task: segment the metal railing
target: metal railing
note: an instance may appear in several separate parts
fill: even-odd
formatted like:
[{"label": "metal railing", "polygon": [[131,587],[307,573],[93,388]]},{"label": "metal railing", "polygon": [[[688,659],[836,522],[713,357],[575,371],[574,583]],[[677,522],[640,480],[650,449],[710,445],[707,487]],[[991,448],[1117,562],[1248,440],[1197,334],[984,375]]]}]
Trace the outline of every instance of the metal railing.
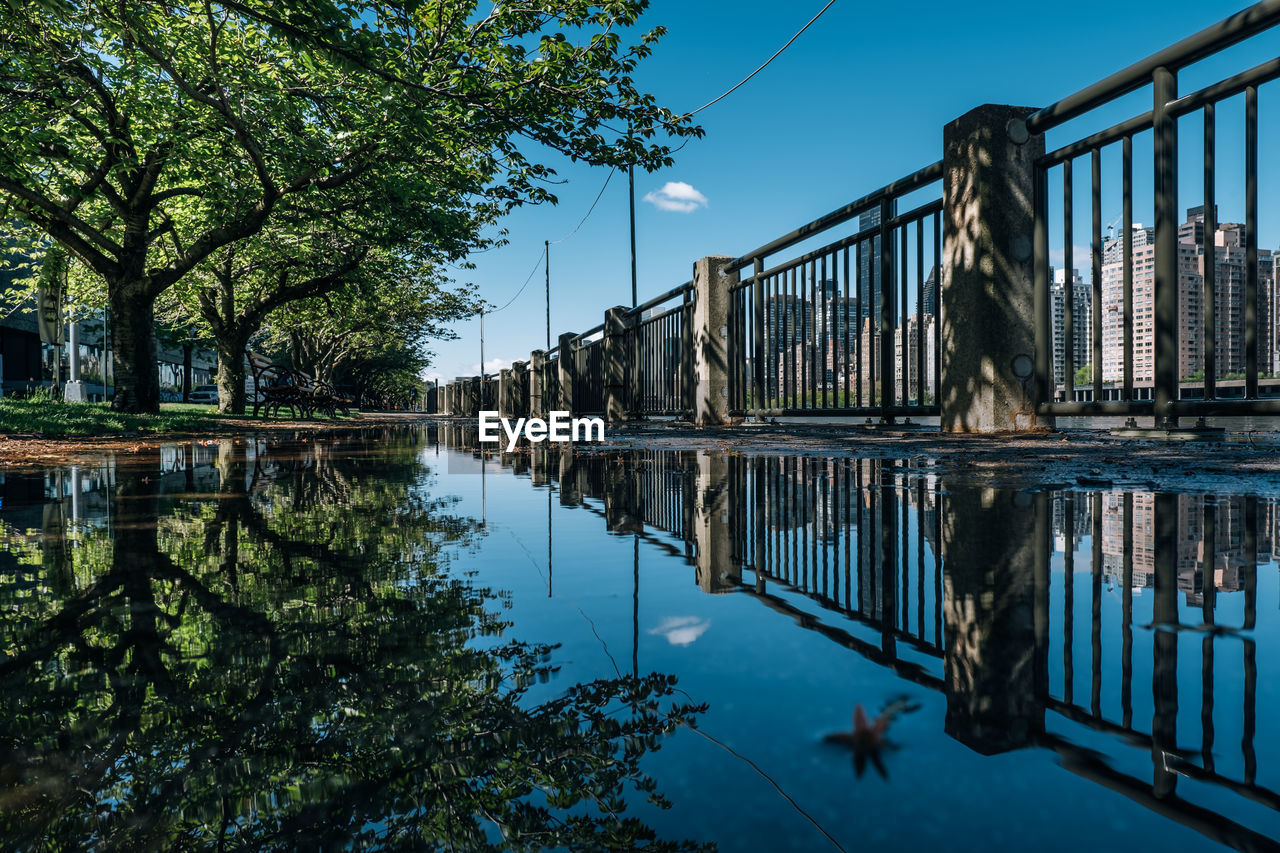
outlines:
[{"label": "metal railing", "polygon": [[592,414],[602,413],[604,409],[603,395],[604,373],[603,340],[600,336],[603,330],[603,324],[581,334],[574,342],[574,369],[573,374],[574,388],[573,397],[575,413]]},{"label": "metal railing", "polygon": [[[898,416],[935,414],[940,351],[937,317],[942,196],[903,212],[898,211],[901,198],[941,181],[942,165],[940,161],[842,207],[731,262],[729,270],[752,269],[751,275],[731,287],[729,350],[731,411],[737,414],[805,414]],[[856,220],[853,232],[791,259],[772,264],[772,258],[790,248]]]},{"label": "metal railing", "polygon": [[631,309],[628,314],[634,324],[635,344],[629,356],[626,374],[631,377],[632,398],[627,408],[638,415],[687,415],[692,408],[691,398],[693,378],[691,329],[694,294],[692,282],[687,282]]},{"label": "metal railing", "polygon": [[[1038,310],[1036,371],[1042,413],[1066,415],[1154,415],[1158,421],[1183,415],[1280,414],[1280,388],[1259,383],[1277,371],[1276,308],[1267,270],[1261,270],[1258,243],[1258,88],[1280,77],[1280,59],[1272,60],[1181,97],[1177,93],[1180,70],[1280,24],[1280,1],[1265,0],[1028,117],[1030,132],[1044,132],[1149,85],[1153,109],[1046,153],[1036,164],[1034,259]],[[1217,205],[1217,106],[1242,94],[1243,98],[1244,177],[1242,223],[1223,238],[1229,245],[1215,246],[1220,226]],[[1192,209],[1180,227],[1178,214],[1179,120],[1198,112],[1201,116],[1203,183],[1192,191],[1201,203],[1198,222]],[[1143,228],[1134,222],[1134,146],[1150,133],[1153,227]],[[1077,164],[1088,170],[1089,281],[1074,283]],[[1103,240],[1104,160],[1119,156],[1120,234]],[[1060,199],[1063,288],[1051,292],[1049,220],[1052,194]],[[1085,388],[1076,387],[1076,370],[1089,366]],[[1223,379],[1242,379],[1237,388],[1219,384]]]},{"label": "metal railing", "polygon": [[[1025,118],[1026,141],[1150,86],[1152,109],[1048,151],[1033,162],[1033,219],[1008,236],[1017,247],[1029,246],[1033,267],[1030,297],[1021,273],[994,272],[1015,299],[1034,303],[1035,355],[1030,398],[1038,415],[1152,415],[1171,426],[1183,415],[1280,414],[1280,299],[1268,253],[1258,247],[1259,88],[1280,78],[1279,57],[1182,96],[1177,93],[1179,71],[1280,25],[1280,0],[1265,0]],[[820,217],[735,259],[724,268],[740,277],[730,285],[726,335],[728,415],[809,415],[895,418],[939,414],[940,381],[946,353],[941,333],[942,285],[952,274],[943,261],[943,164],[941,160]],[[693,329],[695,290],[690,281],[630,310],[622,409],[634,415],[689,415],[695,403],[695,339],[716,338],[721,329]],[[1223,229],[1217,206],[1219,106],[1236,97],[1242,100],[1243,202],[1238,225]],[[1180,225],[1178,214],[1178,124],[1198,114],[1201,122],[1194,155],[1204,157],[1200,212]],[[603,410],[601,344],[591,344],[575,353],[575,409]],[[1152,228],[1135,223],[1135,194],[1148,133],[1152,166]],[[1050,267],[1060,245],[1062,281],[1056,284]],[[947,321],[957,330],[970,321],[961,310]],[[1109,227],[1110,203],[1117,192],[1120,212]],[[972,387],[993,381],[987,376],[962,376]],[[1077,280],[1074,270],[1085,254],[1088,273]],[[1074,243],[1086,231],[1088,248],[1082,255]],[[1002,131],[1025,136],[1013,123]]]},{"label": "metal railing", "polygon": [[543,364],[543,376],[542,380],[543,398],[543,410],[550,410],[556,407],[556,402],[560,396],[560,384],[558,359],[561,355],[558,347],[549,350]]}]

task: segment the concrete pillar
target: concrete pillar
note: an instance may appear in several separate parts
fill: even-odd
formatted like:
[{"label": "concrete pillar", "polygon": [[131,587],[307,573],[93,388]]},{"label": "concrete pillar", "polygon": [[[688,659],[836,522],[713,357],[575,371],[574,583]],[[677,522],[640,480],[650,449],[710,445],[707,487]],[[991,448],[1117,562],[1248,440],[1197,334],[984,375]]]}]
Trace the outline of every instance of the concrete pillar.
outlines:
[{"label": "concrete pillar", "polygon": [[528,396],[529,370],[527,362],[517,361],[513,363],[511,370],[513,403],[513,414],[517,417],[529,417]]},{"label": "concrete pillar", "polygon": [[1036,556],[1048,556],[1038,545],[1048,534],[1049,512],[1037,511],[1034,497],[1026,493],[950,483],[942,500],[942,551],[944,558],[944,663],[947,706],[945,729],[948,734],[981,754],[995,754],[1031,745],[1043,729],[1044,711],[1037,694],[1038,672],[1044,663],[1039,651],[1047,646],[1047,638],[1037,638],[1036,598],[1049,592],[1037,588]]},{"label": "concrete pillar", "polygon": [[694,298],[692,333],[694,382],[693,419],[697,425],[716,425],[729,423],[728,364],[728,334],[730,287],[738,281],[738,273],[727,273],[724,268],[734,259],[724,256],[711,256],[695,261],[693,278]]},{"label": "concrete pillar", "polygon": [[985,104],[944,126],[943,253],[940,310],[941,371],[939,399],[943,432],[986,433],[1052,427],[1052,418],[1036,417],[1035,344],[1036,308],[1046,308],[1047,293],[1038,298],[1033,286],[1034,162],[1045,151],[1044,136],[1027,132],[1024,121],[1034,108]]},{"label": "concrete pillar", "polygon": [[572,333],[564,333],[559,336],[557,365],[559,384],[559,394],[555,406],[557,410],[575,413],[573,394],[574,381],[577,366],[575,357],[576,349],[576,335]]},{"label": "concrete pillar", "polygon": [[603,406],[606,421],[612,423],[625,421],[628,417],[630,397],[627,386],[629,377],[629,355],[632,351],[635,320],[629,313],[629,309],[617,305],[605,312],[603,347],[603,362],[604,383]]},{"label": "concrete pillar", "polygon": [[531,351],[530,358],[529,391],[529,417],[547,418],[547,412],[544,383],[544,373],[546,358],[546,352],[542,350]]},{"label": "concrete pillar", "polygon": [[498,411],[502,417],[510,418],[514,417],[516,409],[514,391],[514,383],[512,370],[508,368],[499,370],[498,383]]},{"label": "concrete pillar", "polygon": [[721,453],[699,453],[697,459],[693,527],[696,550],[695,562],[697,583],[702,591],[715,594],[737,591],[741,580],[741,567],[734,562],[729,514],[728,459]]}]

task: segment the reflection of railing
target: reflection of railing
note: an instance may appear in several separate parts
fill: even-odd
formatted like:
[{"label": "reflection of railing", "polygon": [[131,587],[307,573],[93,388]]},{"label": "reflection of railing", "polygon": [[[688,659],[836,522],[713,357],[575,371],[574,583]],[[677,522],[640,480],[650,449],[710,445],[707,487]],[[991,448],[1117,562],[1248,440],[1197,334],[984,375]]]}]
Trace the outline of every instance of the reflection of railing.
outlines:
[{"label": "reflection of railing", "polygon": [[[1063,675],[1061,685],[1050,683],[1045,700],[1047,709],[1095,729],[1123,736],[1166,757],[1156,767],[1156,785],[1162,793],[1172,792],[1178,775],[1213,783],[1280,811],[1280,793],[1257,784],[1257,757],[1254,745],[1257,696],[1256,640],[1247,634],[1257,622],[1257,566],[1267,561],[1274,505],[1243,496],[1212,500],[1195,494],[1066,495],[1058,500],[1062,519],[1063,563],[1061,623]],[[1152,630],[1138,629],[1138,640],[1150,639],[1153,713],[1134,715],[1133,687],[1135,625],[1134,592],[1153,589]],[[1222,747],[1214,738],[1224,714],[1236,716],[1241,725],[1239,779],[1221,773]],[[1090,659],[1088,700],[1076,696],[1075,626],[1085,605],[1088,609]],[[1092,551],[1089,563],[1090,595],[1087,605],[1074,601],[1076,536],[1087,527]],[[1215,672],[1242,673],[1242,710],[1215,707]],[[1176,724],[1179,707],[1199,706],[1200,753],[1182,750]],[[1103,699],[1104,652],[1118,647],[1122,679],[1117,707]],[[1243,616],[1238,625],[1223,624],[1219,614],[1219,597],[1240,593]],[[1179,657],[1201,662],[1199,684],[1179,686]],[[1108,583],[1120,585],[1122,600],[1119,614],[1103,611],[1103,587]],[[1198,605],[1198,624],[1183,622],[1188,609]],[[1232,656],[1224,660],[1217,650],[1225,645]],[[1178,594],[1184,594],[1187,608],[1178,608]],[[1151,719],[1151,732],[1142,727],[1142,720]]]},{"label": "reflection of railing", "polygon": [[[535,447],[533,464],[559,482],[562,503],[601,497],[606,526],[661,544],[645,527],[679,539],[704,591],[740,593],[911,681],[947,695],[947,732],[984,753],[1037,745],[1058,752],[1067,768],[1216,840],[1245,849],[1272,849],[1230,806],[1192,803],[1202,792],[1174,795],[1178,775],[1207,784],[1280,812],[1280,793],[1260,780],[1256,720],[1274,715],[1258,707],[1257,612],[1257,567],[1274,549],[1275,502],[1243,497],[1067,492],[1020,496],[952,484],[940,491],[928,474],[876,460],[705,455],[650,450],[629,456],[624,465],[600,457],[561,455]],[[1059,732],[1079,724],[1149,753],[1155,777],[1127,775]],[[1177,708],[1199,708],[1199,750],[1188,750],[1175,724]],[[1219,683],[1237,672],[1243,685],[1225,703]],[[1186,680],[1187,664],[1198,656],[1200,679]],[[1109,584],[1119,588],[1119,604],[1103,595]],[[1084,568],[1076,547],[1087,540],[1089,555]],[[1088,594],[1075,589],[1086,571]],[[1135,598],[1152,612],[1135,614]]]}]

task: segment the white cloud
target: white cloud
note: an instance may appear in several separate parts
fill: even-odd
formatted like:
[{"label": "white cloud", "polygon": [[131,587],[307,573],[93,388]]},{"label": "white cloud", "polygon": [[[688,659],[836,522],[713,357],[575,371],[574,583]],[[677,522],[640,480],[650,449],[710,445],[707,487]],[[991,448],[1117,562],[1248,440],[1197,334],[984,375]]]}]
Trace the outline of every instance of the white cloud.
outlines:
[{"label": "white cloud", "polygon": [[[494,358],[485,362],[485,373],[488,375],[496,374],[499,370],[510,368],[512,364],[512,361],[500,358]],[[479,375],[481,371],[479,362],[472,364],[469,368],[469,375]]]},{"label": "white cloud", "polygon": [[688,646],[698,639],[710,626],[710,622],[696,617],[669,617],[656,627],[649,630],[650,635],[663,635],[671,645]]},{"label": "white cloud", "polygon": [[688,183],[677,181],[668,182],[659,190],[649,192],[642,199],[663,211],[690,213],[698,208],[707,206],[708,202],[705,196]]}]

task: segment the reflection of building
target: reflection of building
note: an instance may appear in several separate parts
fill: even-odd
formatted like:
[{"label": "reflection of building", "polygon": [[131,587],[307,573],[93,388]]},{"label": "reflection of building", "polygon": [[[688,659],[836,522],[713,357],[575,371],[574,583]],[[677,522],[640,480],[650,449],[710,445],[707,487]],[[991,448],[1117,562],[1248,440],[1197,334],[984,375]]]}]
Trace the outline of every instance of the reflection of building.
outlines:
[{"label": "reflection of building", "polygon": [[[1177,498],[1177,534],[1175,559],[1179,589],[1185,593],[1187,605],[1201,605],[1207,577],[1211,577],[1214,589],[1222,593],[1244,589],[1244,574],[1251,568],[1246,546],[1246,498],[1237,496],[1214,499],[1199,495],[1179,494]],[[1137,589],[1153,587],[1156,567],[1156,544],[1154,540],[1154,494],[1136,492],[1132,495],[1133,517],[1129,521],[1132,538],[1132,586]],[[1108,581],[1120,585],[1124,582],[1124,495],[1117,493],[1103,494],[1102,536],[1103,574]],[[1258,505],[1256,563],[1269,560],[1273,540],[1267,514],[1272,512],[1271,504]],[[1205,520],[1206,510],[1212,514],[1214,525],[1212,554],[1208,549]],[[1062,522],[1055,511],[1055,533],[1063,543]]]}]

